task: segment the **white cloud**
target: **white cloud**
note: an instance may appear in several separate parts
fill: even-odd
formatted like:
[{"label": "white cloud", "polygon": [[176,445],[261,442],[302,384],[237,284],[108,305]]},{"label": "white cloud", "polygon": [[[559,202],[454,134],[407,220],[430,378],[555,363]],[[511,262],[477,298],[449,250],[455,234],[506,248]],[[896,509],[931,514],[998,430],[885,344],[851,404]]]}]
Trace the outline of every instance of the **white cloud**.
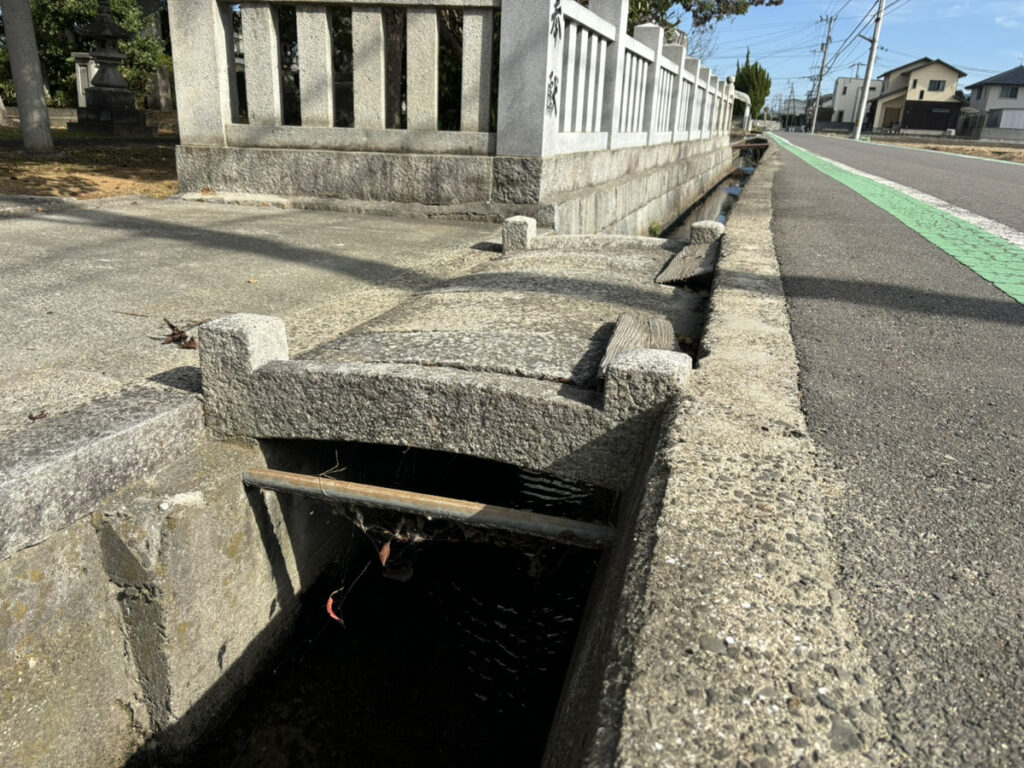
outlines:
[{"label": "white cloud", "polygon": [[997,16],[994,20],[997,25],[1006,29],[1013,29],[1021,26],[1021,22],[1015,18],[1003,16]]}]

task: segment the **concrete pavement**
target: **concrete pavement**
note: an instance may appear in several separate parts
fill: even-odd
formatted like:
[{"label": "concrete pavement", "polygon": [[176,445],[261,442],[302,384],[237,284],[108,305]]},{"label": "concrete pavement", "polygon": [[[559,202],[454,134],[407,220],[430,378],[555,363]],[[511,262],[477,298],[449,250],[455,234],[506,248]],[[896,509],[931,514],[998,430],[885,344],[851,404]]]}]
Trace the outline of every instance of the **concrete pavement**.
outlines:
[{"label": "concrete pavement", "polygon": [[198,391],[198,352],[160,343],[168,331],[164,318],[181,327],[234,312],[279,314],[286,322],[294,354],[299,354],[381,312],[431,284],[466,271],[491,257],[501,234],[493,223],[411,220],[323,211],[286,211],[279,208],[125,199],[86,204],[42,199],[6,198],[0,202],[0,327],[5,349],[0,368],[0,436],[34,428],[27,415],[45,412],[51,418],[101,396],[115,394],[132,384]]},{"label": "concrete pavement", "polygon": [[[784,151],[773,194],[773,233],[781,267],[800,365],[801,389],[810,435],[847,484],[829,513],[844,594],[879,679],[879,698],[896,750],[911,765],[1024,765],[1024,645],[1020,642],[1024,625],[1024,483],[1020,467],[1024,452],[1023,306],[927,239],[846,186]],[[936,196],[1017,229],[1024,218],[1017,191],[1024,185],[1024,167],[827,139],[786,135],[801,147]]]}]

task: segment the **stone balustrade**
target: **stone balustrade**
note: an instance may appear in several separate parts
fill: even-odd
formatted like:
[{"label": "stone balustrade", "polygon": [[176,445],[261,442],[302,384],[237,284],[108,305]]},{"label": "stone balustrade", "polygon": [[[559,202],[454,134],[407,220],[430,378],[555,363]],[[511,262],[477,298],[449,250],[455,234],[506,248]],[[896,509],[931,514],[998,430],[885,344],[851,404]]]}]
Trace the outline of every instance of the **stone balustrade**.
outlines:
[{"label": "stone balustrade", "polygon": [[[235,4],[221,0],[168,0],[182,145],[178,167],[183,191],[241,192],[446,205],[474,203],[544,204],[547,184],[531,160],[710,141],[698,152],[719,151],[726,143],[735,91],[732,82],[715,76],[699,60],[686,56],[686,43],[667,46],[662,28],[643,24],[627,35],[628,0],[590,0],[588,8],[572,0],[417,0],[250,2]],[[338,158],[325,157],[320,174],[309,170],[309,155],[274,156],[273,179],[252,170],[256,149],[403,154],[405,162],[389,156],[360,166],[358,173],[337,167]],[[438,195],[438,174],[458,182]],[[594,156],[600,165],[624,165],[612,158]],[[577,186],[594,186],[593,172]],[[238,150],[249,154],[215,153],[212,149]],[[650,167],[651,163],[630,161],[625,165]],[[464,159],[438,163],[438,156]],[[673,154],[658,153],[662,165]],[[471,158],[495,159],[483,165]],[[402,178],[390,187],[382,180]]]}]

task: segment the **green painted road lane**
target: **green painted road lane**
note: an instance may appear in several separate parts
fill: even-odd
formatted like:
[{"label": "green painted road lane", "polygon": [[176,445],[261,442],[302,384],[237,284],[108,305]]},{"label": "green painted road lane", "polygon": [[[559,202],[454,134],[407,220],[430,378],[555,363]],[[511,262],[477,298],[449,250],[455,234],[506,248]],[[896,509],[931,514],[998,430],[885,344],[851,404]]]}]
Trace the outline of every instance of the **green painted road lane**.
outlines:
[{"label": "green painted road lane", "polygon": [[821,172],[849,188],[879,207],[1019,303],[1024,304],[1024,248],[1010,242],[952,214],[916,199],[900,191],[841,167],[819,156],[798,147],[777,135],[771,137],[782,147]]}]

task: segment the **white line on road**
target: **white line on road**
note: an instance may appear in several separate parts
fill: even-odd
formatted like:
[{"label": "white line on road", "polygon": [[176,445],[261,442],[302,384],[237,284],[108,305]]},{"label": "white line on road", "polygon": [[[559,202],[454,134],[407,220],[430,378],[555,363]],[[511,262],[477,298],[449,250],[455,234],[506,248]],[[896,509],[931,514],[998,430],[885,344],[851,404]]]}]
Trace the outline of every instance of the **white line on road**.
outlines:
[{"label": "white line on road", "polygon": [[830,158],[824,158],[837,167],[897,190],[919,201],[944,211],[962,220],[972,224],[995,236],[1003,239],[1024,249],[1024,233],[1005,225],[915,189],[846,165]]}]

